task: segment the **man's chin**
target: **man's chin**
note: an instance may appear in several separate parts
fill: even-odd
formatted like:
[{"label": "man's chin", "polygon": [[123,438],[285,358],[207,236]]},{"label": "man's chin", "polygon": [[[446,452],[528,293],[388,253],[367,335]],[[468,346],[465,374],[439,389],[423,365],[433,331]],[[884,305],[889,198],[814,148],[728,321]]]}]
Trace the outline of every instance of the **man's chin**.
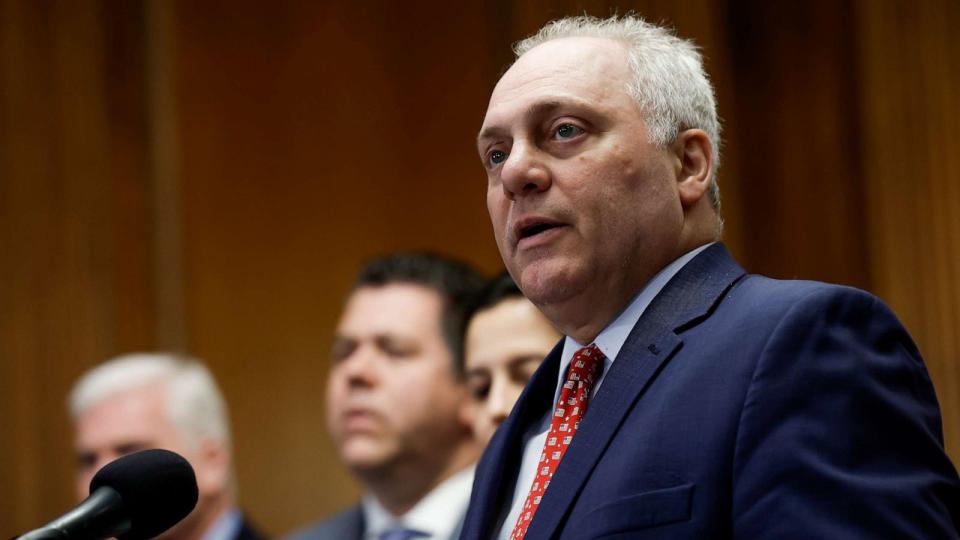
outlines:
[{"label": "man's chin", "polygon": [[370,440],[351,440],[342,445],[340,452],[341,461],[350,469],[359,474],[363,474],[376,471],[384,467],[389,461],[391,456],[390,451],[381,444],[376,444]]},{"label": "man's chin", "polygon": [[560,260],[551,258],[534,261],[527,264],[520,270],[517,284],[527,298],[535,304],[542,307],[563,302],[568,299],[576,288],[576,273],[570,261]]}]

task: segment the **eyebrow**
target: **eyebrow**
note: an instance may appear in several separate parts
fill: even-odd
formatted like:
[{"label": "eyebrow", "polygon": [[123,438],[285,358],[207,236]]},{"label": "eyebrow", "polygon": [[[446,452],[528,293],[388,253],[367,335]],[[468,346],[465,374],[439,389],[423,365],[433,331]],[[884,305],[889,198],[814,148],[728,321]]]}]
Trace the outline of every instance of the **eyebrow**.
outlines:
[{"label": "eyebrow", "polygon": [[[548,99],[550,100],[536,102],[528,107],[521,116],[526,119],[545,115],[559,108],[572,103],[576,103],[576,101],[570,100]],[[499,126],[489,126],[481,130],[477,137],[478,146],[484,140],[500,137],[507,133],[507,130]]]},{"label": "eyebrow", "polygon": [[490,374],[489,369],[476,367],[468,369],[463,373],[466,378],[475,378],[479,377],[490,378]]},{"label": "eyebrow", "polygon": [[511,358],[508,364],[508,369],[515,370],[528,363],[534,361],[539,363],[543,361],[545,355],[541,355],[538,353],[532,353],[532,352]]}]

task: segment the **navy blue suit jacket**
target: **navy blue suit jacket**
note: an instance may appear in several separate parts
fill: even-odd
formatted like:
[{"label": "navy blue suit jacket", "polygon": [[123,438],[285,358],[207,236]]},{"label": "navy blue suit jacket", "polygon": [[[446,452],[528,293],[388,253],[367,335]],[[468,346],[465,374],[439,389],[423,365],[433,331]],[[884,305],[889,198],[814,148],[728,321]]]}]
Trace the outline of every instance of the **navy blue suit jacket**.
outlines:
[{"label": "navy blue suit jacket", "polygon": [[[914,343],[889,309],[880,300],[860,290],[814,282],[774,280],[745,273],[719,244],[706,249],[685,266],[657,296],[635,326],[602,383],[547,490],[527,534],[528,539],[563,538],[701,539],[706,538],[956,538],[960,514],[960,481],[943,448],[939,410],[930,379]],[[559,369],[560,345],[546,359],[495,436],[479,464],[462,539],[492,538],[497,532],[514,489],[525,431],[551,408]]]},{"label": "navy blue suit jacket", "polygon": [[362,507],[358,504],[288,536],[286,540],[362,540],[365,532],[365,522]]},{"label": "navy blue suit jacket", "polygon": [[363,517],[363,511],[358,504],[293,533],[287,536],[286,540],[363,540],[363,534],[366,528]]},{"label": "navy blue suit jacket", "polygon": [[[288,536],[286,540],[362,540],[367,531],[362,506],[358,504]],[[450,536],[453,538],[459,537],[459,525]]]}]

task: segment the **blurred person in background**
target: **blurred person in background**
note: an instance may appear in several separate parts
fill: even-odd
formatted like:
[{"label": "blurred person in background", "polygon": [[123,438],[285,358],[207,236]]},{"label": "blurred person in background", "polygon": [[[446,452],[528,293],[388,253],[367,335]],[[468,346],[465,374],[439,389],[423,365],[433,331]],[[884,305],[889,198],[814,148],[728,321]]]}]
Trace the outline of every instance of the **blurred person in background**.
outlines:
[{"label": "blurred person in background", "polygon": [[74,427],[77,464],[76,487],[78,499],[87,498],[90,480],[102,466],[124,455],[145,449],[160,448],[175,452],[186,458],[193,468],[197,478],[199,497],[196,507],[186,518],[160,536],[164,540],[257,540],[262,538],[244,519],[236,504],[236,487],[233,472],[230,429],[226,404],[210,372],[197,360],[166,353],[139,353],[119,357],[91,369],[76,382],[69,397],[69,407]]},{"label": "blurred person in background", "polygon": [[482,446],[472,438],[469,397],[461,371],[463,317],[469,302],[483,284],[482,278],[468,266],[440,256],[425,254],[394,254],[370,262],[359,273],[336,330],[327,389],[327,425],[341,460],[367,491],[360,503],[292,536],[297,540],[343,539],[388,540],[415,538],[440,539],[457,538],[469,499],[474,465]]},{"label": "blurred person in background", "polygon": [[487,284],[473,305],[467,319],[465,338],[465,369],[467,385],[477,408],[474,414],[474,434],[485,445],[502,422],[506,419],[527,383],[543,360],[558,343],[562,337],[536,306],[526,299],[508,273],[504,272]]}]

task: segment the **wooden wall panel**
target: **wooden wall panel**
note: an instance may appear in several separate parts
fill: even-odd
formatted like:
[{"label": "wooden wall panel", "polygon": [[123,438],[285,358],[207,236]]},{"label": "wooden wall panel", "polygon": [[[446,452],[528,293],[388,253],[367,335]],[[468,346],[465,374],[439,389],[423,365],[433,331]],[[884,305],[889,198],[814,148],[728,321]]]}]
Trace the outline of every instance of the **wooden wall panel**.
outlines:
[{"label": "wooden wall panel", "polygon": [[889,302],[916,340],[935,382],[943,414],[946,444],[955,464],[960,462],[960,254],[960,131],[960,49],[954,33],[960,25],[960,4],[951,0],[933,0],[916,4],[885,0],[858,2],[859,116],[864,143],[864,188],[861,196],[866,202],[871,267],[875,275],[874,291]]},{"label": "wooden wall panel", "polygon": [[853,113],[856,100],[853,17],[849,2],[822,0],[807,2],[770,2],[758,1],[731,2],[727,15],[731,52],[732,78],[736,87],[731,118],[742,128],[727,139],[728,153],[738,156],[743,213],[729,216],[728,222],[737,219],[748,232],[741,262],[749,271],[777,277],[815,279],[869,288],[870,279],[864,223],[859,127]]},{"label": "wooden wall panel", "polygon": [[140,165],[144,146],[141,104],[134,99],[142,83],[122,55],[137,40],[119,30],[128,26],[129,11],[106,12],[101,4],[0,1],[0,307],[0,414],[3,436],[0,446],[0,484],[6,494],[0,498],[0,537],[7,538],[54,517],[73,505],[71,440],[64,399],[66,390],[81,371],[108,356],[129,348],[152,348],[151,269],[146,184]]},{"label": "wooden wall panel", "polygon": [[176,5],[184,247],[188,332],[191,349],[211,363],[233,408],[242,501],[259,523],[272,532],[283,532],[356,501],[359,490],[336,459],[325,432],[323,398],[330,338],[350,282],[363,259],[399,249],[429,249],[461,256],[491,272],[500,266],[484,208],[485,178],[473,143],[497,68],[489,61],[488,14],[480,6],[451,8],[439,3],[418,7],[388,2],[343,5],[233,3],[228,13],[210,3],[181,2]]}]

